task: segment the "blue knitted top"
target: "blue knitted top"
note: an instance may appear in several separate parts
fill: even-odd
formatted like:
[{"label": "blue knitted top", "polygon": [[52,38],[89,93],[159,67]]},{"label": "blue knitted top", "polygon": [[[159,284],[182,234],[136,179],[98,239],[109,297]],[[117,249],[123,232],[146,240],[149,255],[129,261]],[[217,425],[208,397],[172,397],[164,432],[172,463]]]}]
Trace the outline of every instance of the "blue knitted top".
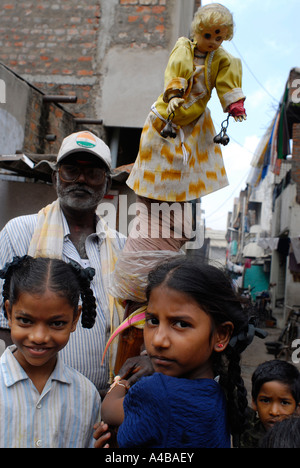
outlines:
[{"label": "blue knitted top", "polygon": [[130,389],[124,400],[124,408],[125,418],[119,429],[117,439],[120,448],[136,447],[155,448],[230,448],[230,435],[228,429],[226,413],[226,402],[224,393],[218,383],[212,379],[200,379],[194,380],[172,377],[160,373],[156,373],[149,377],[144,377]]}]

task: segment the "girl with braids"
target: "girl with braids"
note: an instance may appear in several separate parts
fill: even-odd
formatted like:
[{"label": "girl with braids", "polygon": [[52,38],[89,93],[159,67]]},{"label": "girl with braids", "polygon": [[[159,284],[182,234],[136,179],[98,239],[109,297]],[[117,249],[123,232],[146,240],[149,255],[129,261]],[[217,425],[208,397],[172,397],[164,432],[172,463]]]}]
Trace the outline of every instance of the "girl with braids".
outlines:
[{"label": "girl with braids", "polygon": [[231,444],[230,432],[234,436],[242,431],[245,411],[247,407],[247,395],[241,375],[239,362],[240,354],[249,342],[248,337],[248,318],[242,308],[229,280],[222,271],[215,267],[195,262],[188,257],[181,257],[161,264],[150,273],[147,291],[148,305],[145,318],[144,340],[147,353],[151,360],[155,372],[152,376],[144,377],[130,388],[126,380],[118,378],[112,386],[102,405],[102,418],[105,423],[112,425],[120,425],[117,438],[120,447],[158,447],[163,448],[210,447],[229,448]]},{"label": "girl with braids", "polygon": [[[57,259],[25,257],[17,257],[0,272],[0,277],[4,280],[3,295],[5,311],[11,330],[11,337],[14,344],[6,349],[0,360],[0,447],[19,447],[76,448],[93,447],[93,425],[100,420],[100,399],[99,394],[93,384],[79,372],[63,363],[59,351],[67,344],[70,334],[75,331],[80,315],[83,327],[91,329],[95,320],[95,300],[90,287],[90,282],[95,272],[91,269],[84,270],[76,263],[69,264]],[[78,305],[81,297],[82,305]]]}]

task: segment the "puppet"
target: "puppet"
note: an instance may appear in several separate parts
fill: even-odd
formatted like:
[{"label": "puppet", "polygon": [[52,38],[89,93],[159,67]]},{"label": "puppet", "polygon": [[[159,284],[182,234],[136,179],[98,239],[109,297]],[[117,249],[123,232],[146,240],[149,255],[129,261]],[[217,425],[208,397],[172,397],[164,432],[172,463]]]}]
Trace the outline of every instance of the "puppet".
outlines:
[{"label": "puppet", "polygon": [[[228,53],[221,46],[224,41],[232,39],[234,27],[233,18],[229,10],[220,4],[214,3],[199,8],[195,14],[191,27],[191,40],[185,37],[179,38],[172,51],[165,71],[164,90],[150,110],[141,135],[139,152],[127,183],[137,195],[138,212],[124,249],[120,256],[114,273],[112,291],[116,297],[141,303],[145,300],[145,288],[148,272],[160,261],[177,254],[189,237],[191,225],[190,201],[197,199],[226,186],[228,182],[219,143],[228,144],[225,125],[217,137],[207,105],[215,88],[224,112],[231,116],[238,122],[247,118],[244,104],[245,96],[242,90],[242,70],[241,61]],[[165,205],[165,210],[155,210],[154,205]],[[180,207],[179,212],[170,210],[175,204]]]}]

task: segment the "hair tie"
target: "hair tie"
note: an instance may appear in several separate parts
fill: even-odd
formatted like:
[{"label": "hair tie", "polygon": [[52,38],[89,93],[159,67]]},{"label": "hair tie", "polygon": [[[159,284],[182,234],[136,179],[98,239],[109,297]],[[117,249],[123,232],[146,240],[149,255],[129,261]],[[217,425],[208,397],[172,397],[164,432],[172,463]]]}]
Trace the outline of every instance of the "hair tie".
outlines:
[{"label": "hair tie", "polygon": [[240,353],[245,350],[247,346],[249,346],[252,342],[254,338],[254,336],[256,336],[262,339],[267,338],[265,337],[269,334],[267,332],[261,329],[256,327],[253,323],[248,323],[248,325],[247,329],[240,332],[239,334],[232,337],[228,345],[232,348],[237,348]]},{"label": "hair tie", "polygon": [[0,277],[1,279],[5,279],[10,269],[14,267],[20,266],[27,257],[28,259],[28,256],[26,255],[22,257],[16,256],[12,258],[14,259],[10,262],[6,263],[4,267],[0,271]]},{"label": "hair tie", "polygon": [[87,280],[90,282],[93,278],[95,275],[95,269],[90,267],[86,268],[85,269],[81,267],[81,265],[77,262],[73,260],[70,260],[70,264],[75,270],[78,275],[80,280],[86,281]]}]

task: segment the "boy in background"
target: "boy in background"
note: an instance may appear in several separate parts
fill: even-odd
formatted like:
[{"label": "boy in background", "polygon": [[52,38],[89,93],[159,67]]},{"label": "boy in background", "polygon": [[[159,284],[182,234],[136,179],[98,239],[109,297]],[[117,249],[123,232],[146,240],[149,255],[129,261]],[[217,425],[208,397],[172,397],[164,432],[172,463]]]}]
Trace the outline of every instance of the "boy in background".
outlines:
[{"label": "boy in background", "polygon": [[253,411],[249,410],[249,427],[244,433],[241,439],[241,446],[244,448],[254,448],[259,447],[260,441],[265,435],[276,423],[296,414],[300,414],[300,374],[297,368],[293,365],[287,362],[278,360],[271,360],[260,364],[252,375],[252,405]]}]

